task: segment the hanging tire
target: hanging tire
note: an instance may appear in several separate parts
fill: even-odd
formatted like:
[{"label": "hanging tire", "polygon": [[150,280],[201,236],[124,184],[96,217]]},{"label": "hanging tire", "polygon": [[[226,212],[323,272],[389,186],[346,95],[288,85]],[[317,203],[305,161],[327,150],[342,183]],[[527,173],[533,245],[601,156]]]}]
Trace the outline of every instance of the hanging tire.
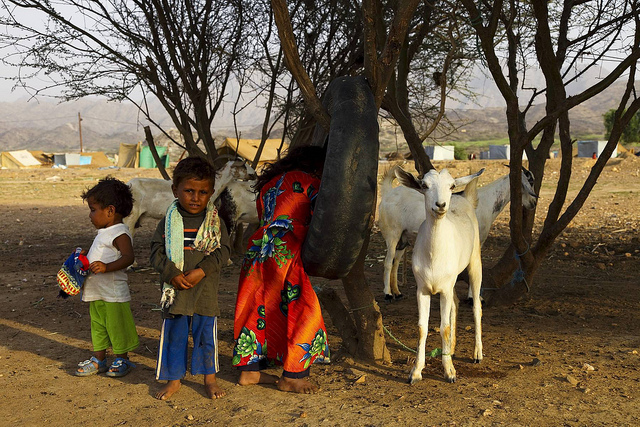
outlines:
[{"label": "hanging tire", "polygon": [[374,98],[367,81],[362,77],[340,77],[331,82],[325,94],[323,104],[331,117],[330,129],[328,133],[316,125],[312,144],[319,146],[327,144],[327,151],[321,183],[308,233],[301,254],[305,269],[309,275],[333,279],[342,278],[350,272],[360,252],[365,239],[370,231],[370,220],[375,206],[379,147],[377,113]]}]

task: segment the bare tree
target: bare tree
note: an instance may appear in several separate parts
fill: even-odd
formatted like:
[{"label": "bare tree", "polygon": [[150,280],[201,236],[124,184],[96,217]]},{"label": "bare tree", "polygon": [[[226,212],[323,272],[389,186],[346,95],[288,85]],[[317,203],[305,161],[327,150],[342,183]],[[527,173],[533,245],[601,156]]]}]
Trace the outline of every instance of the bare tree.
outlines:
[{"label": "bare tree", "polygon": [[[364,71],[372,90],[376,107],[380,108],[387,85],[394,71],[410,22],[419,2],[415,0],[398,3],[391,11],[389,30],[384,29],[384,34],[377,34],[383,30],[376,26],[376,17],[381,11],[381,3],[374,0],[364,0],[361,7],[364,39],[363,51],[364,55]],[[356,348],[360,356],[380,360],[389,360],[389,354],[385,344],[381,314],[364,276],[364,258],[368,245],[368,239],[366,239],[356,262],[351,271],[343,280],[350,306],[359,310],[352,311],[353,321],[345,320],[348,325],[355,323],[356,328],[349,327],[345,329],[358,331],[356,337],[342,336],[345,341],[357,339],[358,345],[349,347]],[[328,130],[330,126],[330,119],[319,98],[313,81],[302,63],[291,24],[292,20],[285,0],[272,0],[272,4],[282,47],[285,55],[287,67],[300,87],[307,109],[324,129]],[[344,314],[342,321],[347,317],[345,310],[337,310]]]},{"label": "bare tree", "polygon": [[[4,49],[3,62],[20,67],[17,83],[31,90],[33,95],[46,94],[50,88],[62,88],[62,99],[70,100],[92,95],[104,96],[111,100],[127,100],[135,104],[151,123],[161,128],[149,111],[148,105],[151,95],[159,100],[184,139],[184,145],[173,140],[192,154],[207,157],[212,161],[217,157],[211,127],[213,119],[219,112],[234,73],[246,65],[242,60],[247,37],[244,32],[246,2],[242,0],[199,0],[193,1],[171,0],[66,0],[57,2],[30,0],[1,0],[0,5],[0,23],[12,30],[0,37],[0,47]],[[31,76],[46,75],[51,83],[43,87],[33,87]],[[42,25],[32,25],[35,16],[43,19]],[[23,19],[28,12],[31,19]],[[166,130],[160,129],[170,138]]]},{"label": "bare tree", "polygon": [[[338,76],[349,75],[362,69],[362,22],[358,9],[351,0],[323,0],[317,1],[297,0],[289,2],[290,30],[299,55],[300,66],[307,72],[311,88],[319,94],[323,93],[330,82]],[[273,104],[278,117],[287,117],[285,131],[293,146],[309,143],[317,118],[309,111],[304,90],[299,90],[292,75],[285,64],[284,46],[277,34],[273,34],[269,41],[272,52],[265,54],[267,58],[283,54],[281,62],[270,61],[261,68],[262,74],[273,80],[277,80],[276,89]],[[271,1],[264,1],[271,6]],[[271,66],[277,64],[277,69]]]},{"label": "bare tree", "polygon": [[[539,190],[545,171],[545,163],[557,132],[559,137],[562,160],[558,184],[541,231],[534,242],[533,227],[536,212],[526,212],[518,202],[511,204],[510,230],[511,245],[485,278],[486,287],[500,287],[489,303],[504,303],[513,301],[523,295],[532,285],[534,276],[554,241],[580,210],[616,146],[622,131],[640,107],[640,101],[637,97],[636,67],[640,54],[640,12],[636,1],[583,2],[550,2],[539,0],[528,2],[477,2],[462,0],[477,35],[484,60],[507,105],[506,114],[510,143],[510,159],[511,200],[521,200],[520,182],[523,151],[527,153],[530,168],[536,177],[535,189]],[[616,111],[613,129],[605,147],[574,200],[566,200],[571,173],[573,143],[569,115],[570,110],[605,90],[625,74],[627,82],[624,94]],[[619,62],[611,72],[595,84],[572,96],[568,96],[566,88],[569,83],[580,79],[588,68],[596,66],[607,55],[619,58]],[[542,70],[545,84],[541,87],[529,87],[525,74],[534,67]],[[536,121],[527,120],[530,107],[536,102],[545,102],[545,116]],[[542,137],[536,148],[531,143],[538,136]]]},{"label": "bare tree", "polygon": [[[466,92],[465,82],[474,63],[475,55],[475,46],[470,45],[468,40],[472,40],[470,27],[466,21],[460,19],[460,4],[455,1],[422,2],[411,21],[406,41],[402,46],[396,69],[391,78],[381,107],[390,113],[401,128],[415,162],[417,170],[421,176],[433,167],[422,145],[428,137],[436,142],[435,131],[446,134],[443,130],[450,125],[446,116],[446,102],[455,91]],[[378,27],[385,29],[384,14],[379,14],[377,22]]]}]

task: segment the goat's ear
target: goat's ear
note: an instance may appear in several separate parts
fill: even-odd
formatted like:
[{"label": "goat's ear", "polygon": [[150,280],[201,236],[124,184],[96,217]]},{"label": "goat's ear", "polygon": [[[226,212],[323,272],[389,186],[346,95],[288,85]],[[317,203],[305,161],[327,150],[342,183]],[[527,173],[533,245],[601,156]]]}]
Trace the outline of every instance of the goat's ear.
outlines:
[{"label": "goat's ear", "polygon": [[454,192],[458,192],[465,188],[469,182],[478,177],[485,171],[485,168],[482,168],[482,169],[475,173],[471,175],[466,176],[457,178],[454,181],[455,185]]},{"label": "goat's ear", "polygon": [[[535,183],[535,179],[532,172],[527,169],[523,166],[522,167],[522,172],[525,178],[528,182],[532,189]],[[528,192],[531,194],[531,191]]]},{"label": "goat's ear", "polygon": [[398,167],[399,168],[395,168],[395,174],[399,182],[403,185],[410,188],[420,191],[421,187],[420,182],[411,174]]}]

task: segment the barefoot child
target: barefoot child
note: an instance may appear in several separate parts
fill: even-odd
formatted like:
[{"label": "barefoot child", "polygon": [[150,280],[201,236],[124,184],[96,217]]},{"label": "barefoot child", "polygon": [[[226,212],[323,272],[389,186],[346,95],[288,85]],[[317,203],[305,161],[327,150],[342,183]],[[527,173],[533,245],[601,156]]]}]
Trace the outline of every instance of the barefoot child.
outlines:
[{"label": "barefoot child", "polygon": [[191,328],[194,344],[191,361],[191,375],[203,374],[206,393],[212,399],[221,397],[226,394],[217,384],[215,375],[219,368],[217,341],[218,291],[220,268],[228,260],[230,251],[228,234],[211,199],[214,190],[215,170],[206,160],[196,157],[189,157],[179,162],[174,171],[172,189],[176,200],[169,206],[165,218],[160,221],[151,242],[151,263],[163,282],[163,318],[156,372],[156,380],[168,380],[154,397],[163,400],[170,398],[180,387],[187,370],[188,335]]},{"label": "barefoot child", "polygon": [[[121,221],[132,211],[133,199],[129,186],[110,176],[101,180],[93,187],[82,194],[90,209],[89,219],[99,232],[87,254],[91,271],[84,284],[82,300],[90,303],[91,331],[94,354],[90,359],[79,363],[75,375],[80,376],[87,376],[106,371],[107,376],[118,377],[126,375],[135,365],[128,360],[128,353],[140,345],[130,306],[130,294],[125,269],[134,262],[134,255],[129,228]],[[111,347],[115,356],[113,363],[108,367],[105,350]]]}]

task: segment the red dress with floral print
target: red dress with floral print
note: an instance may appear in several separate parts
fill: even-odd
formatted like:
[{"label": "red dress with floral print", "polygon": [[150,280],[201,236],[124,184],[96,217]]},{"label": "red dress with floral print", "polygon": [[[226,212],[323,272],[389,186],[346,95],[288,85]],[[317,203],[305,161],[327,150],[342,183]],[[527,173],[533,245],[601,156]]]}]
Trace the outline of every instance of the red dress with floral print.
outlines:
[{"label": "red dress with floral print", "polygon": [[328,360],[329,354],[325,327],[317,297],[304,270],[300,256],[300,250],[307,232],[320,181],[305,172],[293,171],[276,177],[263,187],[257,200],[258,215],[261,219],[260,228],[253,234],[243,262],[235,310],[234,335],[236,342],[233,359],[233,366],[242,366],[258,362],[264,358],[283,366],[286,371],[297,373],[305,371],[315,360]]}]

